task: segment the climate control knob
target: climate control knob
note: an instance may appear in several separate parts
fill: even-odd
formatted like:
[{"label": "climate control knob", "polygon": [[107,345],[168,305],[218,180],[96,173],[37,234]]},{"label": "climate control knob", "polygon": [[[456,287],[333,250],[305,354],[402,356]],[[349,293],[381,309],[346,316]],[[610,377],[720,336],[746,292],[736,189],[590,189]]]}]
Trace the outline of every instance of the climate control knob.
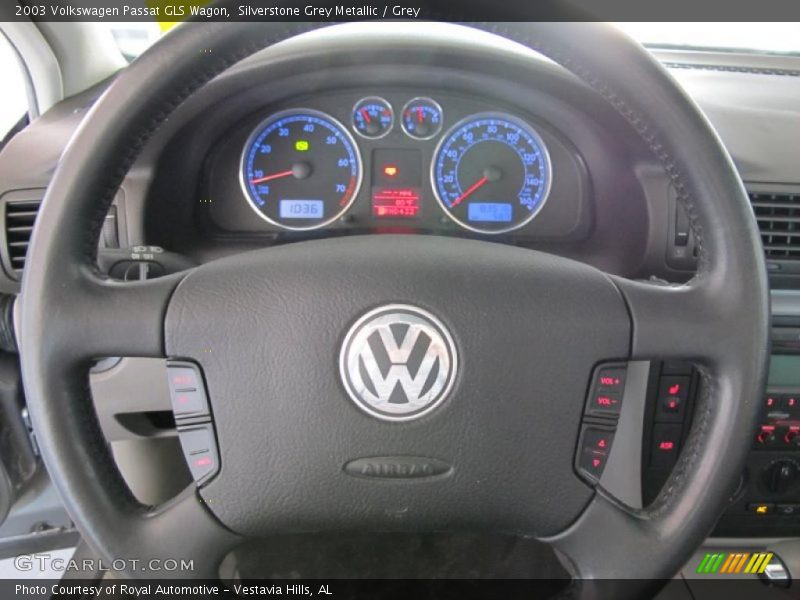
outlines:
[{"label": "climate control knob", "polygon": [[800,430],[793,428],[788,431],[784,437],[784,441],[788,444],[796,447],[800,447]]},{"label": "climate control knob", "polygon": [[798,480],[798,464],[790,460],[778,460],[767,467],[763,473],[763,480],[768,490],[773,493],[778,494],[785,492]]}]

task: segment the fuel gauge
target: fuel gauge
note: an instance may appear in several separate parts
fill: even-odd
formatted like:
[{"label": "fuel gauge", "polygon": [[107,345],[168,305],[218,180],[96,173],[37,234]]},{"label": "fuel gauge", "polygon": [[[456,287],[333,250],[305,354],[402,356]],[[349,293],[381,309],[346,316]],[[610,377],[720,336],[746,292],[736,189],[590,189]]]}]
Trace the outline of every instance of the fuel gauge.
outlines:
[{"label": "fuel gauge", "polygon": [[432,99],[423,97],[419,97],[411,100],[406,104],[402,112],[402,127],[406,134],[415,139],[424,140],[432,138],[438,134],[442,127],[443,115],[441,107]]},{"label": "fuel gauge", "polygon": [[385,99],[378,97],[366,97],[357,102],[353,110],[353,126],[356,132],[363,137],[370,139],[378,139],[388,134],[392,127],[394,122],[394,114],[391,106]]}]

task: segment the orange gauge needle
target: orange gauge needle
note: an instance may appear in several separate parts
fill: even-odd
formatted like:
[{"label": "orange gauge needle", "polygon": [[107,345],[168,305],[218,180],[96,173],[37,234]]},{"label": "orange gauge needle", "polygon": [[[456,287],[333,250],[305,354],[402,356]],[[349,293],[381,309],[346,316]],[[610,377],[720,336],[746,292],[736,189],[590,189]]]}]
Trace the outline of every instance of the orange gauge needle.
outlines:
[{"label": "orange gauge needle", "polygon": [[454,208],[473,193],[489,181],[488,176],[484,176],[476,182],[471,186],[450,204],[450,208]]},{"label": "orange gauge needle", "polygon": [[291,169],[277,173],[276,173],[259,178],[251,180],[250,183],[252,184],[256,184],[293,175],[294,171]]}]

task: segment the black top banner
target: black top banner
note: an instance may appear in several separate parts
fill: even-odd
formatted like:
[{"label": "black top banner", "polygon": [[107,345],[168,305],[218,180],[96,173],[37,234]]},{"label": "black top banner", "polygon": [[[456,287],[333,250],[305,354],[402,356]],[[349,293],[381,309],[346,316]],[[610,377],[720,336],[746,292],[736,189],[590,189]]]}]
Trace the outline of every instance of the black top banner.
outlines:
[{"label": "black top banner", "polygon": [[504,21],[653,21],[676,22],[683,21],[704,22],[737,21],[741,22],[800,21],[800,0],[646,0],[397,0],[391,1],[265,0],[4,0],[0,5],[0,21],[63,21],[154,22],[169,23],[187,20],[212,21],[345,21],[368,20]]}]

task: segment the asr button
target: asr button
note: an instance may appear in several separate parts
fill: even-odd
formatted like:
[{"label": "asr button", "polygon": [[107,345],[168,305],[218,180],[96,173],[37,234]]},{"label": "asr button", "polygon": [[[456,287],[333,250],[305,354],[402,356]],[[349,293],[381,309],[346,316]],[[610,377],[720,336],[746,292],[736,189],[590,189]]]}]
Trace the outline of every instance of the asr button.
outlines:
[{"label": "asr button", "polygon": [[217,449],[212,428],[209,423],[185,428],[179,428],[178,433],[184,456],[193,478],[197,485],[201,485],[209,480],[219,469]]},{"label": "asr button", "polygon": [[681,425],[675,424],[656,424],[653,429],[651,457],[651,465],[655,467],[669,467],[675,464],[678,455],[681,437]]}]

